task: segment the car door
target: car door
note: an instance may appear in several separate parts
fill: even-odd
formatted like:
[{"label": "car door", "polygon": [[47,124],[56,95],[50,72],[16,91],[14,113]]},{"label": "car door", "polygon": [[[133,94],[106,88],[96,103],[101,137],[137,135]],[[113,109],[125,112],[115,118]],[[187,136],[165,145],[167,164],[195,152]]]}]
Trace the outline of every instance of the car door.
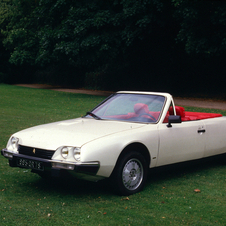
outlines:
[{"label": "car door", "polygon": [[226,153],[226,141],[225,137],[226,131],[226,117],[217,117],[219,118],[215,118],[203,120],[205,124],[206,132],[205,137],[206,135],[206,143],[205,152],[204,156],[206,157],[219,154]]},{"label": "car door", "polygon": [[172,127],[168,128],[166,123],[161,123],[158,128],[159,136],[159,150],[158,155],[157,166],[163,165],[195,159],[201,158],[204,156],[205,142],[205,127],[203,121],[197,120],[199,121],[188,121],[177,124],[172,124]]}]

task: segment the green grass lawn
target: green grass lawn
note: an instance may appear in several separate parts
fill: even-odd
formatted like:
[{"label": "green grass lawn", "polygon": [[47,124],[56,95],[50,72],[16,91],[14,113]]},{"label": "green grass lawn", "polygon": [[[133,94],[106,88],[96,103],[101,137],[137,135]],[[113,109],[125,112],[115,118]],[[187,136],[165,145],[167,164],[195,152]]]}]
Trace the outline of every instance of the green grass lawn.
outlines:
[{"label": "green grass lawn", "polygon": [[[220,160],[212,159],[173,166],[165,169],[157,169],[151,170],[146,186],[142,192],[128,197],[114,195],[109,188],[106,180],[96,183],[76,180],[72,181],[61,180],[57,181],[45,181],[35,174],[30,173],[30,170],[8,167],[8,161],[0,155],[0,225],[88,225],[213,225],[226,225],[225,211],[226,207],[226,190],[225,186],[226,180],[226,167]],[[0,149],[4,148],[11,134],[19,130],[36,125],[50,122],[78,117],[84,114],[105,98],[103,97],[59,92],[55,91],[26,88],[7,85],[0,85]],[[218,112],[226,116],[226,111],[219,111],[207,109],[186,108],[190,111]],[[200,193],[195,193],[193,189],[200,189]]]}]

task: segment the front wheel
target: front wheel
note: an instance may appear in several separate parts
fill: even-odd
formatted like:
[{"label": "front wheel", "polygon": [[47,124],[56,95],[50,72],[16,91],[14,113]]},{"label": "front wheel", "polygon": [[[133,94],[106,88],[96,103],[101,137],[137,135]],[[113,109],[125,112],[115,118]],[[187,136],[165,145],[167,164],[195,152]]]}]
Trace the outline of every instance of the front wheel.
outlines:
[{"label": "front wheel", "polygon": [[122,195],[130,195],[138,192],[142,190],[146,181],[148,169],[148,166],[144,156],[137,152],[130,152],[120,158],[113,173],[113,184],[117,192],[121,194]]}]

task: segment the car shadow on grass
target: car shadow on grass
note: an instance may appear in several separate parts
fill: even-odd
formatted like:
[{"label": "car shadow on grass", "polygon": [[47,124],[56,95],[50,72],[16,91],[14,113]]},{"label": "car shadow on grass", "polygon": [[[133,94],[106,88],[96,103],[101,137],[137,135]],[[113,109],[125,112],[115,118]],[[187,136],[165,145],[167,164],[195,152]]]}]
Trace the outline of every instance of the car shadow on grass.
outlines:
[{"label": "car shadow on grass", "polygon": [[[25,180],[21,185],[26,189],[39,191],[45,195],[69,195],[78,197],[83,198],[88,195],[94,197],[103,196],[118,196],[113,190],[109,179],[105,179],[97,182],[93,182],[82,180],[77,179],[73,177],[57,178],[52,178],[44,179],[35,174],[31,174],[30,178]],[[226,162],[226,155],[221,155],[208,158],[181,163],[155,168],[150,169],[146,185],[143,191],[151,189],[156,185],[163,184],[167,182],[173,183],[173,181],[180,181],[184,180],[185,176],[191,179],[198,174],[203,175],[208,175],[208,172],[210,172],[221,167],[224,167]]]},{"label": "car shadow on grass", "polygon": [[108,195],[112,195],[112,192],[107,179],[96,182],[87,181],[74,178],[75,177],[60,178],[62,177],[56,178],[52,178],[44,179],[38,176],[37,176],[33,183],[29,184],[29,186],[33,186],[35,188],[43,191],[47,193],[57,193],[63,195],[73,195],[80,196],[80,197],[89,195],[93,196]]},{"label": "car shadow on grass", "polygon": [[201,173],[206,173],[206,171],[210,171],[216,168],[223,167],[221,166],[226,166],[226,154],[221,154],[223,155],[219,155],[205,158],[201,159],[195,160],[179,163],[172,164],[170,165],[153,168],[149,170],[148,181],[147,185],[148,184],[159,182],[172,179],[178,179],[182,177],[184,177],[184,175],[191,176],[195,175],[198,173],[203,174]]}]

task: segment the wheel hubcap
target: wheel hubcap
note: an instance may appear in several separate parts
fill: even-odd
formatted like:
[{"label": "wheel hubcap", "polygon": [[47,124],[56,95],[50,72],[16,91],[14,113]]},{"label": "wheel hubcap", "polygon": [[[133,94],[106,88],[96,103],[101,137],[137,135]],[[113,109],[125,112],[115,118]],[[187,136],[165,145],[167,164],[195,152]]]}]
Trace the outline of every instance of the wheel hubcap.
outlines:
[{"label": "wheel hubcap", "polygon": [[138,159],[130,159],[125,165],[123,169],[122,176],[124,186],[129,190],[134,190],[138,188],[141,183],[143,179],[143,167],[141,163]]}]

